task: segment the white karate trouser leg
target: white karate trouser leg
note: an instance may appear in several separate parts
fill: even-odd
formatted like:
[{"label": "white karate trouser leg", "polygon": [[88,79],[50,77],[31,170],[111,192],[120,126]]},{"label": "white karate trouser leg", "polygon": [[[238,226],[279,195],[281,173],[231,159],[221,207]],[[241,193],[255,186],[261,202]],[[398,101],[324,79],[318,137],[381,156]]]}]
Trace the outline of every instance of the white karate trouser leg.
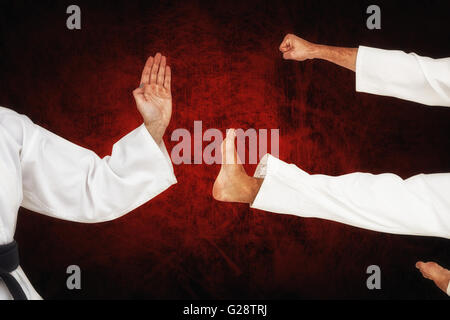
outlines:
[{"label": "white karate trouser leg", "polygon": [[421,174],[405,180],[393,174],[385,174],[375,175],[367,173],[354,173],[336,177],[321,175],[311,175],[291,164],[286,163],[270,155],[266,155],[261,161],[255,173],[255,177],[264,178],[262,185],[251,207],[271,212],[326,219],[366,229],[382,232],[397,234],[432,236],[450,238],[450,174]]}]

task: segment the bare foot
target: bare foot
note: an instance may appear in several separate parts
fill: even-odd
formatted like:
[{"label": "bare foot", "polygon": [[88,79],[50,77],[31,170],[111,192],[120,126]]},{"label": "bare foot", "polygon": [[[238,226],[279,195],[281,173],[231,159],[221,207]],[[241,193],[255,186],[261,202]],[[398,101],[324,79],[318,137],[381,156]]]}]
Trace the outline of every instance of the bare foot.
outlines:
[{"label": "bare foot", "polygon": [[227,130],[227,135],[222,144],[222,164],[221,169],[214,183],[212,193],[215,200],[227,202],[252,203],[254,200],[258,192],[263,180],[248,176],[239,159],[236,151],[235,144],[236,135],[234,129]]},{"label": "bare foot", "polygon": [[418,268],[424,277],[431,280],[443,291],[447,294],[447,290],[450,280],[450,271],[442,267],[434,262],[429,262],[425,263],[420,261],[416,263],[416,268]]}]

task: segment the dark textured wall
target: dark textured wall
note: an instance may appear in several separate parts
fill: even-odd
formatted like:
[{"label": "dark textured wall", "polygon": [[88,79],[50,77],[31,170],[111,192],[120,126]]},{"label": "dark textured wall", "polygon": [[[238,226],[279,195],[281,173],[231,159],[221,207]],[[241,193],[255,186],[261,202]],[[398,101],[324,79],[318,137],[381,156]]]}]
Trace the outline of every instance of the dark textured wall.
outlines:
[{"label": "dark textured wall", "polygon": [[[415,174],[450,171],[450,110],[354,92],[354,73],[320,61],[302,63],[286,62],[279,57],[278,46],[285,33],[294,32],[312,41],[344,46],[368,45],[391,49],[400,49],[434,57],[450,56],[449,1],[376,1],[382,7],[382,31],[368,31],[365,26],[367,1],[157,1],[74,1],[82,8],[82,31],[66,30],[66,8],[73,1],[1,1],[0,7],[0,104],[26,114],[36,123],[103,156],[109,153],[114,142],[141,122],[130,91],[137,87],[145,57],[160,51],[167,56],[173,68],[174,113],[168,132],[181,127],[192,130],[194,120],[203,120],[204,128],[280,128],[280,159],[296,164],[309,172],[336,175],[359,171],[376,173],[393,172],[405,178]],[[20,242],[23,268],[38,291],[46,298],[425,298],[445,298],[431,282],[421,278],[414,265],[418,259],[434,260],[450,267],[449,240],[391,235],[372,232],[324,221],[256,211],[245,205],[225,204],[213,201],[210,188],[220,167],[203,165],[174,166],[179,183],[150,202],[117,221],[94,225],[86,225],[56,220],[24,210],[20,211],[16,238]],[[77,263],[83,271],[82,291],[70,292],[65,288],[66,266]],[[382,291],[367,291],[365,268],[372,264],[380,265],[382,272]],[[175,145],[166,139],[169,150]],[[255,166],[247,166],[251,174]]]}]

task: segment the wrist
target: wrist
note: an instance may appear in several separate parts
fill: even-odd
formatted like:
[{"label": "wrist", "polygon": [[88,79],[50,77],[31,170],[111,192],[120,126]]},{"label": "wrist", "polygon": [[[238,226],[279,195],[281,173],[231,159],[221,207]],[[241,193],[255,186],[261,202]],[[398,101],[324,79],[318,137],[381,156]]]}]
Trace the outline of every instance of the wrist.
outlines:
[{"label": "wrist", "polygon": [[249,181],[247,185],[248,187],[248,195],[246,203],[252,204],[254,201],[259,191],[264,180],[264,179],[252,177],[248,177],[248,181]]},{"label": "wrist", "polygon": [[163,138],[165,131],[166,128],[160,125],[153,123],[144,123],[145,127],[156,143],[158,145],[160,145],[163,140]]}]

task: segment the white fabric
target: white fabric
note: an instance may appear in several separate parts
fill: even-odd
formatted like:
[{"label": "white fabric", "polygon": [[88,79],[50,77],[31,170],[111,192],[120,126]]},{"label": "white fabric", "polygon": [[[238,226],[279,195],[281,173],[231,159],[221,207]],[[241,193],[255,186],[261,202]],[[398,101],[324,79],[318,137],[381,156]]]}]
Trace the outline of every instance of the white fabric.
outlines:
[{"label": "white fabric", "polygon": [[292,164],[288,164],[270,155],[266,155],[260,163],[255,173],[255,177],[264,178],[262,185],[251,207],[271,212],[292,214],[304,217],[313,217],[331,220],[358,227],[386,233],[431,236],[450,238],[450,197],[448,196],[450,188],[450,174],[442,174],[418,175],[406,180],[392,174],[375,175],[367,173],[354,173],[336,177],[323,175],[311,175]]},{"label": "white fabric", "polygon": [[[264,177],[264,181],[252,207],[272,212],[293,214],[305,217],[316,217],[335,221],[366,229],[397,234],[432,236],[450,238],[450,173],[430,174],[421,174],[405,180],[393,174],[374,175],[367,173],[354,173],[336,177],[321,175],[310,175],[294,165],[289,165],[267,154],[258,167],[254,176]],[[358,51],[356,73],[356,90],[377,94],[394,96],[424,103],[450,106],[450,58],[435,60],[397,51],[390,51],[365,47],[360,47]]]},{"label": "white fabric", "polygon": [[428,105],[450,107],[450,58],[435,59],[419,56],[414,53],[408,54],[402,51],[386,50],[359,46],[356,65],[356,91],[395,97]]},{"label": "white fabric", "polygon": [[[0,244],[7,244],[13,240],[19,206],[53,217],[66,220],[88,223],[102,222],[115,219],[133,210],[165,190],[176,182],[171,161],[164,144],[158,146],[144,126],[142,125],[118,141],[113,147],[112,155],[101,159],[93,152],[72,143],[32,123],[30,119],[11,110],[0,106]],[[29,299],[41,299],[20,267],[11,273],[19,282]],[[0,299],[11,299],[10,293],[0,279]]]}]

